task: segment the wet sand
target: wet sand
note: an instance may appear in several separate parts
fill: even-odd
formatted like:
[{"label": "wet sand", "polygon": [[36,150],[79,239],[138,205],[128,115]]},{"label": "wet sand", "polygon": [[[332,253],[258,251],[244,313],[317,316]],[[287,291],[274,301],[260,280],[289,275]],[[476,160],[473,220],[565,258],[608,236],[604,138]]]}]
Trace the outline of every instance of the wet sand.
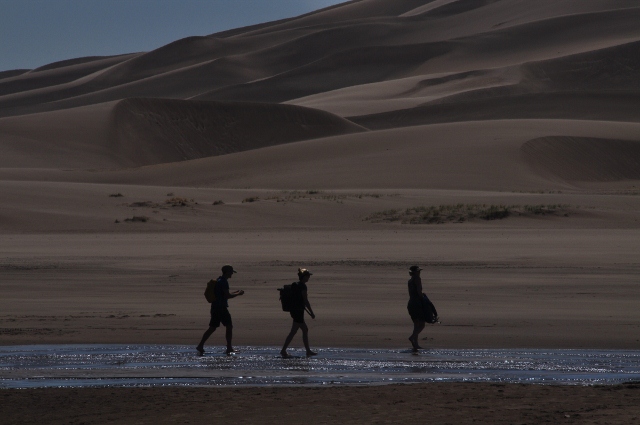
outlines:
[{"label": "wet sand", "polygon": [[144,424],[167,423],[260,423],[269,424],[292,423],[326,424],[333,423],[410,423],[467,424],[477,423],[510,424],[566,423],[573,424],[631,424],[640,421],[640,386],[636,384],[614,386],[592,387],[446,383],[442,384],[393,385],[385,386],[313,388],[248,388],[226,389],[200,388],[156,388],[44,389],[12,391],[1,391],[3,423],[93,424],[98,423],[127,423]]}]

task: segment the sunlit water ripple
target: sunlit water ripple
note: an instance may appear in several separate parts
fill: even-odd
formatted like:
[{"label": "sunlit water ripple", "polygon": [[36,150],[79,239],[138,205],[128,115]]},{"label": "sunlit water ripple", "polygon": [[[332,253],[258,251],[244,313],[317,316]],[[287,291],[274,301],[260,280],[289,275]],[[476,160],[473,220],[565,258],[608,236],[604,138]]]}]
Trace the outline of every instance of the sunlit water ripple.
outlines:
[{"label": "sunlit water ripple", "polygon": [[0,347],[0,388],[139,386],[225,386],[302,385],[316,386],[331,385],[439,382],[481,382],[588,385],[640,382],[640,351],[614,350],[477,349],[430,349],[414,354],[406,350],[325,348],[318,350],[318,357],[306,358],[303,351],[289,351],[298,357],[282,360],[277,347],[238,347],[240,352],[232,356],[225,356],[223,347],[213,347],[203,356],[198,356],[193,347],[170,345],[39,345]]}]

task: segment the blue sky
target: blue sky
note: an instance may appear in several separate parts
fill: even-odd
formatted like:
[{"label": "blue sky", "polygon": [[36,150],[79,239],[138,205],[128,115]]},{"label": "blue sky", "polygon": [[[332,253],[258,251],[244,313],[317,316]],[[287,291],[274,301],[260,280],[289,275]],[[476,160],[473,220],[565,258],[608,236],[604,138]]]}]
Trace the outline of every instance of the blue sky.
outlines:
[{"label": "blue sky", "polygon": [[0,0],[0,71],[15,69],[31,69],[56,61],[86,56],[100,56],[152,50],[181,38],[194,35],[206,35],[233,28],[295,16],[345,1],[341,0]]}]

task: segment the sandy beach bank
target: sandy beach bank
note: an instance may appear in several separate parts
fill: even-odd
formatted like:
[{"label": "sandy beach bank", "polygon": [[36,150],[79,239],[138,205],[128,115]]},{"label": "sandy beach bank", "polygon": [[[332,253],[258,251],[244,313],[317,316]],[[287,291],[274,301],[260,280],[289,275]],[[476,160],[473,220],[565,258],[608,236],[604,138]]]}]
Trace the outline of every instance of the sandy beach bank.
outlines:
[{"label": "sandy beach bank", "polygon": [[300,388],[151,388],[47,389],[0,391],[3,406],[2,423],[95,424],[122,423],[133,424],[225,422],[247,424],[262,423],[266,424],[295,423],[323,424],[404,423],[470,424],[474,423],[515,424],[563,423],[572,424],[631,424],[640,420],[640,387],[636,384],[601,387],[589,387],[450,383],[419,385],[392,385],[364,387]]}]

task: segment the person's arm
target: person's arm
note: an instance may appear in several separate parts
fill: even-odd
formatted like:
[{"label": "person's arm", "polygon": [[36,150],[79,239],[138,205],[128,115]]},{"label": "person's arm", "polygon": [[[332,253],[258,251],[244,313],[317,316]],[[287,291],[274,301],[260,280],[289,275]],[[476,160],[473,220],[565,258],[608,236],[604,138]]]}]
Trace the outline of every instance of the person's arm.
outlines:
[{"label": "person's arm", "polygon": [[231,292],[230,293],[229,289],[226,289],[224,293],[226,299],[234,298],[236,297],[244,294],[244,292],[243,290],[239,290]]},{"label": "person's arm", "polygon": [[312,319],[315,319],[315,315],[308,300],[307,293],[307,291],[302,291],[302,295],[304,300],[305,307],[307,308]]}]

